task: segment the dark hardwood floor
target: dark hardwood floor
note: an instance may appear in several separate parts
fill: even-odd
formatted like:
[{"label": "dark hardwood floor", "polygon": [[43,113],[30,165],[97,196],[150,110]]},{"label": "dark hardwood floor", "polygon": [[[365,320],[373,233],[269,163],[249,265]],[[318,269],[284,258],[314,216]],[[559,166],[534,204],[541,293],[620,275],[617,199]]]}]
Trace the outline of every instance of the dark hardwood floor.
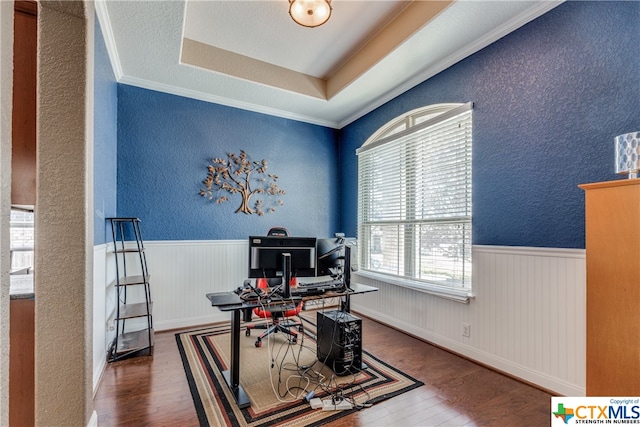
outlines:
[{"label": "dark hardwood floor", "polygon": [[[363,317],[363,346],[367,351],[426,384],[423,386],[328,424],[333,427],[344,426],[518,426],[542,426],[550,424],[550,398],[549,394],[368,319]],[[154,357],[140,357],[109,364],[106,368],[94,400],[99,426],[198,426],[198,421],[175,340],[175,331],[156,332]]]}]

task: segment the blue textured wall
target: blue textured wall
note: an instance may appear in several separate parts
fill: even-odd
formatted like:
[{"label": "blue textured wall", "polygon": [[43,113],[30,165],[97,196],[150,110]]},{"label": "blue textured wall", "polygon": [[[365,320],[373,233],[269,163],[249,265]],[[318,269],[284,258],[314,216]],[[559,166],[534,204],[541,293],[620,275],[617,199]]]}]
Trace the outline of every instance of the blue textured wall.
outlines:
[{"label": "blue textured wall", "polygon": [[474,102],[473,197],[473,239],[475,244],[584,248],[584,194],[576,185],[583,183],[620,179],[614,172],[613,140],[616,135],[640,130],[640,2],[567,2],[488,47],[421,84],[346,127],[341,131],[341,175],[345,184],[341,200],[343,214],[341,228],[351,235],[356,232],[357,160],[355,152],[375,130],[398,115],[424,105],[447,102]]},{"label": "blue textured wall", "polygon": [[[141,217],[143,235],[146,240],[191,240],[246,239],[249,234],[264,235],[271,226],[283,226],[296,236],[329,236],[338,231],[338,155],[336,130],[323,127],[119,84],[118,89],[118,184],[117,210],[119,216]],[[240,204],[239,195],[231,195],[228,202],[216,205],[198,194],[207,173],[208,161],[215,157],[225,157],[228,152],[238,154],[242,148],[255,160],[267,159],[270,172],[279,176],[278,185],[287,192],[283,197],[284,205],[262,216],[234,213]]]},{"label": "blue textured wall", "polygon": [[111,240],[111,236],[106,234],[105,217],[116,216],[117,184],[116,172],[117,168],[117,86],[108,55],[98,20],[96,18],[95,22],[94,95],[94,245],[99,245]]}]

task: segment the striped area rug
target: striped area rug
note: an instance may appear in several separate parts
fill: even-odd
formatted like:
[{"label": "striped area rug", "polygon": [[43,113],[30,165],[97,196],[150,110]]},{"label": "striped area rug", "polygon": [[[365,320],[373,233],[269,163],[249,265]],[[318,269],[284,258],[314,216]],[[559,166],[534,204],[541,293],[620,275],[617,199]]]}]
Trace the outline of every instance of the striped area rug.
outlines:
[{"label": "striped area rug", "polygon": [[[230,325],[224,324],[175,334],[193,399],[201,426],[314,426],[338,419],[354,411],[363,410],[370,406],[420,386],[422,383],[390,366],[364,350],[362,356],[366,369],[354,375],[336,376],[332,370],[316,359],[315,311],[302,313],[304,333],[300,334],[296,344],[290,344],[282,333],[270,335],[259,348],[255,347],[255,336],[245,336],[244,327],[241,336],[241,355],[240,382],[251,401],[251,407],[244,409],[238,408],[221,374],[230,364]],[[324,411],[320,409],[312,409],[304,397],[313,390],[315,397],[329,400],[333,396],[351,402],[355,408],[341,411]],[[260,331],[252,331],[253,335],[258,335]]]}]

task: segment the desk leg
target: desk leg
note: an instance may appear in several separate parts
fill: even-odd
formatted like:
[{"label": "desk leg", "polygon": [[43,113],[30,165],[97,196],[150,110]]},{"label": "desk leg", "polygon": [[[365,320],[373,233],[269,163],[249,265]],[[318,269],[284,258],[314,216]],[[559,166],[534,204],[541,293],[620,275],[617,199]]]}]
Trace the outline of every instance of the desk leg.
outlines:
[{"label": "desk leg", "polygon": [[231,327],[231,361],[229,370],[222,372],[222,374],[234,397],[239,408],[241,409],[249,407],[251,403],[248,397],[239,382],[240,356],[240,310],[232,310]]},{"label": "desk leg", "polygon": [[341,311],[345,312],[350,313],[350,295],[348,292],[345,296],[345,300],[341,302]]}]

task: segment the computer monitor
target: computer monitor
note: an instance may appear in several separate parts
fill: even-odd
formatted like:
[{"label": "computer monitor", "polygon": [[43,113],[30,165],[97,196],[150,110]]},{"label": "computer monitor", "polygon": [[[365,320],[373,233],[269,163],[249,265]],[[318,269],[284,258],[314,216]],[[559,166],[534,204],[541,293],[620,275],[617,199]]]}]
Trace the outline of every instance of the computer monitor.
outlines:
[{"label": "computer monitor", "polygon": [[[288,277],[316,277],[316,238],[306,237],[266,236],[249,236],[249,278],[287,278],[286,265],[283,265],[283,254],[289,254],[290,266]],[[290,284],[288,280],[284,280],[284,289],[288,290]],[[287,291],[285,297],[289,296]]]},{"label": "computer monitor", "polygon": [[[345,273],[344,269],[348,264],[344,261],[349,261],[348,265],[351,271],[357,270],[357,240],[354,238],[348,238],[338,234],[336,237],[319,239],[317,241],[317,277],[326,276],[337,277],[343,273]],[[345,247],[351,247],[351,256],[349,260],[345,260]]]},{"label": "computer monitor", "polygon": [[317,276],[330,276],[335,277],[339,275],[344,263],[344,237],[334,237],[332,238],[327,238],[317,239]]}]

